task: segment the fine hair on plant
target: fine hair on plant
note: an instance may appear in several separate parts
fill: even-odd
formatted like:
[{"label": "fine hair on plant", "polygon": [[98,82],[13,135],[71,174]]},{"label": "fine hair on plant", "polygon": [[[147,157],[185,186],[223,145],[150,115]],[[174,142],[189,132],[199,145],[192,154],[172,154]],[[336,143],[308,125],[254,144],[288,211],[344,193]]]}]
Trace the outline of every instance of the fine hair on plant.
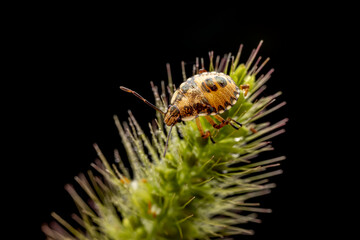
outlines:
[{"label": "fine hair on plant", "polygon": [[[187,72],[185,66],[185,62],[181,62],[182,75],[173,79],[169,63],[166,65],[168,82],[162,81],[160,86],[150,83],[154,98],[149,100],[158,110],[153,121],[146,126],[141,126],[132,112],[128,110],[128,121],[121,122],[118,117],[113,117],[126,153],[127,161],[123,162],[124,156],[120,156],[119,150],[114,150],[114,160],[108,161],[97,144],[93,144],[99,159],[90,165],[94,168],[85,174],[80,174],[74,178],[89,198],[82,198],[71,184],[67,184],[65,188],[73,199],[79,212],[72,215],[72,219],[66,220],[55,212],[51,214],[56,221],[43,225],[42,229],[48,239],[91,239],[95,240],[140,239],[152,240],[181,239],[228,239],[237,235],[255,233],[245,225],[251,222],[260,223],[258,213],[270,213],[271,209],[263,208],[255,198],[269,193],[276,186],[268,179],[283,172],[278,166],[285,157],[281,156],[263,160],[261,153],[274,150],[269,139],[283,133],[287,118],[275,122],[263,121],[263,117],[277,110],[287,103],[276,101],[282,93],[280,91],[263,97],[266,85],[273,72],[273,68],[263,73],[270,58],[263,59],[259,54],[262,40],[245,61],[241,62],[243,45],[241,44],[236,55],[229,53],[221,57],[210,50],[207,59],[196,57],[192,70]],[[163,121],[173,96],[181,82],[205,74],[232,79],[222,84],[235,84],[239,94],[229,92],[228,96],[237,95],[237,100],[230,102],[231,106],[219,112],[219,116],[211,115],[201,115],[195,119],[169,126]],[[149,107],[142,102],[136,100],[140,107]],[[200,91],[207,91],[210,83]],[[214,87],[221,85],[221,79]],[[133,91],[123,87],[124,91]],[[136,98],[128,94],[129,98]],[[201,125],[203,132],[199,131]],[[122,91],[118,94],[126,94]]]}]

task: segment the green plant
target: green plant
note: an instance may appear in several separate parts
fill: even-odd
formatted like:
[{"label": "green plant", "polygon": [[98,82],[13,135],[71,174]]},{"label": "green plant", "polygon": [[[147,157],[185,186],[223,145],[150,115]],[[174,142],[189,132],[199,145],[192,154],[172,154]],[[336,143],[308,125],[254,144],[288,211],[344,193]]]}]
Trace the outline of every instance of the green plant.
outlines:
[{"label": "green plant", "polygon": [[[281,170],[267,171],[271,167],[279,166],[279,161],[286,159],[282,156],[266,160],[256,161],[259,153],[272,150],[269,139],[284,132],[283,127],[288,119],[282,120],[274,124],[258,121],[264,116],[283,106],[285,102],[269,107],[281,92],[265,97],[260,97],[273,70],[259,76],[260,71],[269,60],[267,59],[260,64],[261,57],[256,59],[261,44],[254,50],[245,64],[239,64],[242,46],[236,56],[226,55],[221,59],[217,57],[214,64],[213,52],[209,53],[209,71],[218,71],[230,75],[237,85],[246,84],[250,86],[247,96],[242,92],[236,104],[228,111],[222,114],[223,118],[230,117],[244,124],[238,131],[229,126],[219,130],[212,128],[208,122],[200,119],[204,128],[211,131],[217,144],[213,144],[207,139],[202,139],[193,120],[179,125],[172,132],[166,157],[162,157],[166,138],[169,128],[163,124],[162,114],[157,113],[155,122],[149,125],[151,136],[147,136],[139,125],[134,116],[129,111],[129,122],[120,123],[118,118],[113,116],[128,157],[132,172],[127,169],[120,158],[119,152],[115,151],[115,163],[110,165],[96,144],[94,146],[100,160],[91,165],[101,174],[97,177],[90,170],[87,177],[82,174],[74,178],[91,199],[91,205],[86,204],[71,185],[66,185],[66,189],[74,200],[79,210],[80,216],[72,215],[79,226],[75,228],[54,212],[52,216],[61,224],[43,225],[42,229],[49,239],[196,239],[207,239],[240,234],[250,234],[254,232],[239,226],[248,222],[259,222],[256,212],[271,212],[259,207],[258,203],[249,201],[255,197],[268,194],[275,184],[269,182],[267,178],[281,173]],[[165,85],[162,83],[161,94],[152,83],[156,106],[165,110],[168,102]],[[171,94],[175,90],[168,64],[168,89]],[[199,70],[198,57],[192,74]],[[186,74],[183,67],[183,79],[186,80]],[[204,59],[200,63],[204,67]]]}]

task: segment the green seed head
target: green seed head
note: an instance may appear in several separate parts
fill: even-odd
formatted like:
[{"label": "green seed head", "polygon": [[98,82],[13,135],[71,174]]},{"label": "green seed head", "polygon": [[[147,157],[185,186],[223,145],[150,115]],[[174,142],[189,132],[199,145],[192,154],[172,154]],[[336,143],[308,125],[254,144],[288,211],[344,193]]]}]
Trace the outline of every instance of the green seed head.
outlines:
[{"label": "green seed head", "polygon": [[[63,226],[54,228],[44,225],[43,230],[50,239],[182,239],[209,239],[213,237],[219,238],[239,234],[253,234],[251,230],[246,229],[246,222],[259,222],[256,212],[270,212],[269,209],[260,208],[258,203],[252,199],[268,193],[275,185],[269,182],[269,177],[280,174],[281,170],[272,170],[285,157],[278,157],[264,160],[257,156],[263,152],[274,150],[268,140],[284,132],[283,127],[288,119],[282,120],[274,124],[267,122],[261,122],[261,118],[283,106],[286,103],[273,104],[275,98],[279,97],[280,92],[269,96],[261,96],[265,84],[270,77],[273,70],[263,74],[259,74],[269,59],[261,62],[261,58],[257,57],[262,41],[245,63],[239,65],[242,46],[236,56],[227,55],[222,59],[215,57],[212,51],[209,55],[209,71],[223,72],[229,75],[242,90],[236,104],[232,108],[220,115],[225,119],[231,118],[243,125],[237,130],[228,125],[218,129],[213,128],[203,117],[198,118],[205,131],[210,131],[216,143],[214,144],[208,139],[203,139],[198,130],[195,121],[188,121],[184,124],[176,124],[171,134],[166,156],[162,157],[169,128],[165,125],[162,113],[156,115],[156,122],[149,124],[150,130],[144,132],[130,111],[128,123],[121,123],[115,115],[114,119],[132,169],[132,175],[122,162],[119,153],[115,151],[116,164],[109,164],[96,144],[95,148],[102,163],[92,164],[101,176],[94,176],[90,171],[87,177],[82,175],[75,178],[91,199],[91,207],[84,202],[70,185],[66,187],[79,209],[79,214],[76,218],[78,223],[74,228],[59,216],[53,213],[54,218]],[[152,84],[156,107],[160,109],[166,109],[174,87],[169,64],[167,64],[169,92],[163,83],[159,88]],[[197,58],[193,74],[199,71],[199,65],[204,65],[204,59]],[[188,78],[183,62],[182,80]],[[175,85],[179,86],[181,82],[180,78],[174,78]]]}]

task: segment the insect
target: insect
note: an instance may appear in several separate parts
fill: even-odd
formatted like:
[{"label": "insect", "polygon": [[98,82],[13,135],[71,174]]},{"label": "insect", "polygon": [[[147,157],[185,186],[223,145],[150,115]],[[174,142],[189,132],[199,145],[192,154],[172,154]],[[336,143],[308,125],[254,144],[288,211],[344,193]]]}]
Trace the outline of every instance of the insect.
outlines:
[{"label": "insect", "polygon": [[[189,78],[179,86],[179,88],[174,93],[166,112],[164,112],[154,105],[149,102],[136,92],[120,85],[120,89],[133,94],[150,106],[164,115],[164,121],[166,125],[170,126],[170,130],[167,139],[164,152],[164,156],[165,156],[172,127],[176,124],[183,121],[189,121],[195,119],[197,127],[201,135],[201,137],[205,139],[209,137],[214,144],[215,142],[211,135],[210,131],[204,131],[202,126],[198,117],[203,116],[214,128],[219,129],[229,124],[234,128],[237,129],[243,125],[232,118],[225,119],[218,115],[229,109],[237,102],[241,90],[245,89],[247,94],[248,87],[250,86],[246,85],[237,86],[230,76],[220,72],[207,72],[202,69],[200,73]],[[216,123],[211,116],[217,119],[220,123]],[[233,123],[237,124],[238,126],[234,125]]]}]

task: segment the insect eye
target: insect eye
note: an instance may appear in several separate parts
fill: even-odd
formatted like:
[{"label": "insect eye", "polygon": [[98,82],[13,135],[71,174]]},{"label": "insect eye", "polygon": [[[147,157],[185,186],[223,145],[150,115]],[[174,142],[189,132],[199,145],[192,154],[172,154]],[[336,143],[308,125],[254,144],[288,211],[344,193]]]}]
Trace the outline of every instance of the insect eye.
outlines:
[{"label": "insect eye", "polygon": [[181,122],[182,121],[180,117],[177,119],[177,122]]}]

